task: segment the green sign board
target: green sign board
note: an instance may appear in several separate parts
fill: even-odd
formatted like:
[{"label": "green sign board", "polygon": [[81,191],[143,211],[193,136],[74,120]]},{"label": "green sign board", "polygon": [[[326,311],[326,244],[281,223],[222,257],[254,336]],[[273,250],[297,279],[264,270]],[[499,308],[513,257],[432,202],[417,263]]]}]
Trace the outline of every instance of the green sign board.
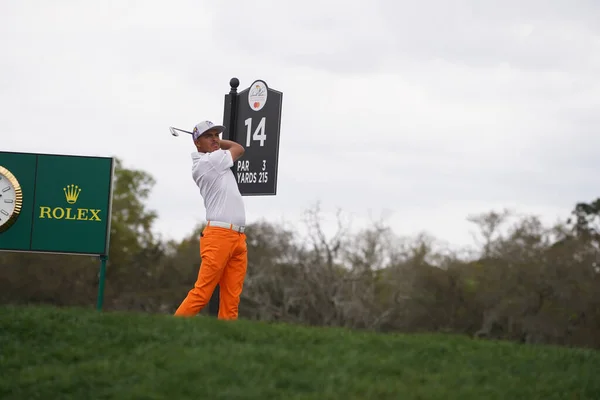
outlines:
[{"label": "green sign board", "polygon": [[[96,255],[108,255],[109,243],[113,169],[114,163],[112,158],[0,152],[0,166],[10,173],[21,191],[21,208],[19,214],[15,216],[11,226],[0,232],[0,250]],[[0,196],[3,190],[12,191],[9,178],[0,173]],[[9,217],[0,211],[0,217]],[[3,223],[0,219],[0,231]],[[1,205],[4,197],[0,197]]]},{"label": "green sign board", "polygon": [[101,257],[103,270],[109,251],[109,247],[113,180],[115,163],[113,158],[101,157],[5,152],[0,151],[0,251],[13,251],[89,255],[97,255]]}]

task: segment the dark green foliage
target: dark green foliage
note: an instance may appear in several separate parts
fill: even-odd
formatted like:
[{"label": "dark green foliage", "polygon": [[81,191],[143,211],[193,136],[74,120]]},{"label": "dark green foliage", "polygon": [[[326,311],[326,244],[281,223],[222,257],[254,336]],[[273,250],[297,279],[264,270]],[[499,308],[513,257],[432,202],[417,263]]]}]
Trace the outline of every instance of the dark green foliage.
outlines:
[{"label": "dark green foliage", "polygon": [[[267,222],[253,224],[248,227],[249,266],[240,309],[241,318],[317,326],[333,326],[384,332],[443,332],[482,338],[504,339],[522,343],[540,343],[582,347],[600,348],[600,261],[599,252],[600,200],[588,204],[578,203],[573,212],[576,220],[550,227],[544,227],[536,217],[527,216],[518,218],[506,210],[473,216],[469,218],[480,230],[481,247],[469,254],[441,250],[435,239],[425,235],[400,239],[381,221],[362,231],[351,232],[340,217],[338,230],[332,235],[325,235],[319,223],[321,212],[318,206],[306,212],[307,237],[301,237],[294,229]],[[199,245],[201,223],[181,242],[162,241],[152,231],[156,213],[145,205],[155,180],[145,172],[125,168],[117,161],[111,240],[104,306],[107,311],[124,310],[172,314],[195,281],[200,264]],[[94,308],[97,293],[99,260],[87,257],[12,253],[0,253],[0,304],[44,304]]]}]

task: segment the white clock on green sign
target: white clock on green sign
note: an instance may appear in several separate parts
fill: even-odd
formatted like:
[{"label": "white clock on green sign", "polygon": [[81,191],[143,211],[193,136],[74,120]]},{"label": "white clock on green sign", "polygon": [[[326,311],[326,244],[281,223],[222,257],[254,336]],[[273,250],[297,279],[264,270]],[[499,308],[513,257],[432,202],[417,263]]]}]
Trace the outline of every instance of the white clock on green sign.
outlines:
[{"label": "white clock on green sign", "polygon": [[6,231],[17,219],[21,211],[22,205],[22,190],[17,178],[6,168],[0,165],[0,232]]}]

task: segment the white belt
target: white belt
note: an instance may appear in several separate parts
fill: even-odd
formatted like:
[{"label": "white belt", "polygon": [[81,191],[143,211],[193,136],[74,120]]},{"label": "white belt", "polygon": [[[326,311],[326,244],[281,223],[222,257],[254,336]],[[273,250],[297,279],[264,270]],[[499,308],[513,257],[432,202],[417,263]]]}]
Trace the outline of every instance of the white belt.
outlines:
[{"label": "white belt", "polygon": [[245,228],[244,226],[239,226],[234,224],[217,221],[208,221],[207,226],[209,226],[220,227],[230,229],[244,234]]}]

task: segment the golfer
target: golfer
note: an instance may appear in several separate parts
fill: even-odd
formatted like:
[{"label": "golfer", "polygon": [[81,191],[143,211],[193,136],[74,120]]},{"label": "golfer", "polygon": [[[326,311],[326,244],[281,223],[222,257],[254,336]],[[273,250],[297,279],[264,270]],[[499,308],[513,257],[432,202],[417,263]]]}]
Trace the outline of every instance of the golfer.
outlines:
[{"label": "golfer", "polygon": [[201,266],[194,286],[175,312],[175,316],[193,316],[200,312],[208,303],[217,284],[220,284],[220,298],[218,318],[231,320],[238,319],[238,309],[247,267],[247,251],[246,236],[244,232],[245,218],[245,207],[231,168],[234,162],[244,154],[245,149],[236,142],[220,139],[219,134],[226,130],[223,125],[215,125],[209,121],[204,121],[197,124],[192,132],[193,140],[197,150],[192,153],[192,176],[200,191],[206,211],[206,226],[201,234],[200,245]]}]

